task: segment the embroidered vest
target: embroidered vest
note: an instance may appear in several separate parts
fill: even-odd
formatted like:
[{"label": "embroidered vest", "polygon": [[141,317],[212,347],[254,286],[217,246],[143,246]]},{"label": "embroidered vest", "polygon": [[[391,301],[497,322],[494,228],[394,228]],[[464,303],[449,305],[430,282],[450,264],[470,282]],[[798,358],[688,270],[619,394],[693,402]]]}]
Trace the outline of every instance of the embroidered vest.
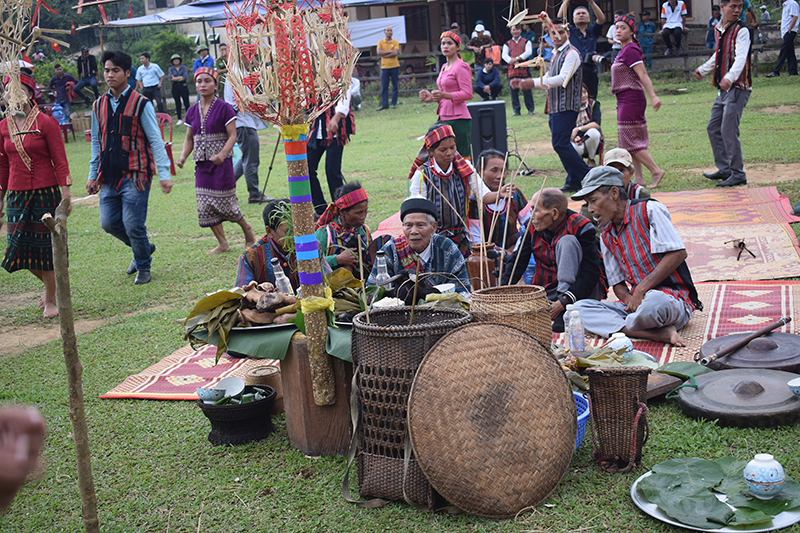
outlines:
[{"label": "embroidered vest", "polygon": [[[724,33],[721,33],[717,26],[715,29],[716,43],[715,64],[715,68],[712,81],[714,87],[719,88],[719,83],[734,63],[736,51],[736,38],[739,31],[750,31],[738,20],[728,26]],[[750,54],[752,47],[752,41],[747,52],[747,58],[745,66],[738,79],[733,82],[733,86],[742,90],[750,90],[752,84],[751,80],[750,61]]]},{"label": "embroidered vest", "polygon": [[535,272],[531,284],[548,288],[557,282],[556,247],[560,239],[567,235],[578,235],[587,224],[591,224],[590,220],[574,211],[568,210],[567,216],[560,227],[553,234],[552,240],[549,242],[544,238],[542,233],[535,230],[533,224],[529,224],[529,233],[533,240],[532,253],[536,262]]},{"label": "embroidered vest", "polygon": [[339,121],[339,128],[335,136],[327,131],[327,125],[335,113],[334,105],[316,119],[313,125],[311,133],[309,136],[309,142],[313,136],[316,138],[317,131],[321,124],[322,134],[322,139],[325,146],[330,146],[337,143],[344,147],[349,141],[349,136],[356,134],[355,125],[355,120],[351,111]]},{"label": "embroidered vest", "polygon": [[[582,70],[579,64],[576,63],[573,74],[566,87],[559,86],[549,88],[547,92],[547,97],[548,113],[558,113],[568,111],[580,111],[581,105],[582,77]],[[572,50],[577,50],[569,43],[565,49],[556,51],[550,65],[549,75],[552,77],[558,75],[564,63],[568,53]]]},{"label": "embroidered vest", "polygon": [[[631,201],[626,211],[619,236],[611,233],[614,231],[613,224],[607,225],[603,230],[601,236],[606,247],[617,259],[619,264],[626,276],[626,280],[632,285],[631,290],[656,268],[661,260],[660,254],[654,255],[650,250],[650,225],[646,207],[647,203],[651,199]],[[704,309],[700,302],[687,265],[685,261],[655,288],[689,304],[698,310]]]},{"label": "embroidered vest", "polygon": [[150,100],[134,91],[130,91],[120,99],[115,113],[111,107],[109,93],[104,94],[94,103],[94,113],[98,120],[99,146],[98,185],[103,183],[118,189],[124,178],[130,178],[140,192],[150,188],[152,177],[155,173],[155,162],[149,142],[141,125],[141,117],[145,106]]},{"label": "embroidered vest", "polygon": [[[508,54],[512,59],[521,56],[525,52],[527,40],[520,37],[519,42],[516,42],[512,39],[505,44],[508,46]],[[525,78],[529,77],[529,71],[527,67],[520,68],[518,67],[513,67],[509,65],[508,70],[508,78]]]}]

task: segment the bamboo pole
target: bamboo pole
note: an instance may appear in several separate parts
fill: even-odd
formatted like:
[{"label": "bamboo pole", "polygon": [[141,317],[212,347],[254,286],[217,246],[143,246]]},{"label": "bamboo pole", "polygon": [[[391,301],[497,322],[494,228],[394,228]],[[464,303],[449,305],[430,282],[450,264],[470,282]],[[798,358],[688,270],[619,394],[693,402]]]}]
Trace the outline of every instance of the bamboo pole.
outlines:
[{"label": "bamboo pole", "polygon": [[64,199],[57,208],[55,219],[48,212],[41,220],[50,229],[53,246],[53,255],[55,271],[58,307],[63,350],[67,371],[69,402],[69,414],[72,425],[76,456],[78,481],[84,529],[85,533],[99,533],[99,522],[97,514],[97,501],[91,467],[91,458],[82,387],[82,366],[79,359],[75,334],[69,275],[68,250],[67,214],[70,203],[69,199]]},{"label": "bamboo pole", "polygon": [[[511,193],[506,200],[506,222],[504,225],[503,237],[501,243],[501,257],[498,274],[498,285],[500,285],[502,278],[504,262],[503,258],[505,253],[508,228],[512,221],[509,218],[512,212],[510,208],[511,201],[513,200],[514,194],[514,184],[516,173],[512,175],[510,186]],[[513,220],[514,224],[516,225],[517,220]]]},{"label": "bamboo pole", "polygon": [[365,284],[363,266],[363,260],[362,243],[359,235],[357,235],[359,258],[359,274],[362,292],[365,308],[365,312],[367,323],[370,324],[369,308],[369,304],[365,288]]},{"label": "bamboo pole", "polygon": [[[317,246],[307,159],[307,138],[310,124],[284,126],[281,128],[286,156],[296,254],[302,293],[301,303],[311,297],[325,298],[325,290],[319,260],[319,252]],[[307,313],[303,310],[308,341],[309,363],[311,373],[314,401],[318,406],[331,405],[336,403],[335,384],[332,364],[326,352],[327,326],[326,308]]]}]

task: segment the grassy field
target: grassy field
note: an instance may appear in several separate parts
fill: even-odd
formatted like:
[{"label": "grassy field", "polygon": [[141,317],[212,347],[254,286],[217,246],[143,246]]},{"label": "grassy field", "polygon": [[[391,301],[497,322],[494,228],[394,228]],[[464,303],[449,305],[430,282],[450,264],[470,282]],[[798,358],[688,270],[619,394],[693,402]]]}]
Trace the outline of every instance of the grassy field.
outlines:
[{"label": "grassy field", "polygon": [[[186,343],[175,320],[184,316],[204,292],[230,287],[244,240],[236,225],[226,225],[232,252],[211,257],[205,254],[217,241],[197,224],[192,171],[178,170],[170,196],[155,188],[151,194],[147,229],[158,248],[153,259],[152,284],[134,287],[125,272],[131,256],[128,248],[100,230],[96,200],[78,202],[69,220],[72,300],[79,326],[78,347],[84,370],[83,377],[101,529],[109,532],[354,531],[616,531],[657,532],[673,530],[639,513],[628,496],[631,483],[654,464],[670,458],[734,456],[745,460],[760,452],[773,453],[793,479],[800,479],[800,427],[766,430],[722,428],[684,418],[672,400],[651,405],[651,437],[644,449],[642,468],[628,474],[603,474],[592,461],[590,441],[576,453],[563,481],[545,503],[519,519],[499,521],[468,516],[424,514],[397,503],[372,511],[347,505],[338,492],[345,465],[344,458],[307,458],[288,443],[283,416],[276,421],[278,431],[265,441],[238,447],[213,447],[207,442],[208,423],[193,402],[98,400],[98,396]],[[0,271],[0,332],[7,344],[0,347],[0,403],[35,404],[49,423],[41,474],[24,486],[8,514],[0,519],[2,533],[76,531],[82,529],[64,364],[59,340],[28,347],[58,327],[57,321],[42,319],[36,304],[41,288],[31,274]],[[396,211],[406,192],[406,176],[423,134],[435,117],[435,106],[406,98],[397,109],[376,114],[377,101],[366,101],[357,116],[357,134],[345,150],[343,170],[348,180],[359,179],[370,194],[370,228]],[[711,185],[698,172],[714,167],[705,128],[714,94],[709,82],[654,81],[664,105],[658,113],[648,110],[652,157],[668,172],[659,190],[698,190]],[[800,82],[786,76],[772,80],[758,77],[741,125],[746,170],[800,164],[798,129]],[[548,175],[548,185],[562,186],[565,174],[551,148],[542,92],[537,92],[535,117],[507,117],[528,165],[544,173],[516,180],[529,197]],[[81,196],[88,169],[89,144],[81,140],[66,145],[77,196]],[[281,146],[265,192],[274,198],[289,194]],[[607,149],[616,145],[615,104],[607,88],[601,89]],[[261,180],[265,179],[277,137],[275,130],[262,131]],[[244,203],[241,208],[254,227],[261,228],[261,206]],[[794,202],[800,199],[800,181],[774,183]],[[239,180],[239,198],[248,198],[244,180]],[[178,154],[184,129],[175,129]]]}]

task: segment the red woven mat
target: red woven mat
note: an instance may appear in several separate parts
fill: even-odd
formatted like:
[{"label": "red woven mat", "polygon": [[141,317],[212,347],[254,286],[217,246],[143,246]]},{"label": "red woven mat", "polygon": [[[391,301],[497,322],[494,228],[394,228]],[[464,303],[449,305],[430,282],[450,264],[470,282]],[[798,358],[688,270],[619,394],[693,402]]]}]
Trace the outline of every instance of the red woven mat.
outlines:
[{"label": "red woven mat", "polygon": [[[705,342],[724,335],[755,331],[785,316],[793,317],[793,322],[775,331],[795,334],[798,322],[794,321],[796,311],[800,303],[800,281],[756,281],[754,282],[737,282],[703,283],[697,285],[698,295],[704,306],[704,311],[695,313],[692,320],[679,332],[687,342],[687,346],[680,348],[652,341],[634,340],[634,347],[658,358],[660,365],[675,361],[692,361],[695,354]],[[603,343],[604,339],[587,334],[587,345],[597,346]],[[565,345],[567,340],[564,334],[553,333],[553,342]]]},{"label": "red woven mat", "polygon": [[105,399],[198,400],[194,390],[199,387],[209,387],[226,377],[235,376],[244,378],[245,373],[252,368],[266,365],[279,366],[279,361],[267,359],[234,358],[225,353],[216,366],[214,363],[217,346],[207,345],[195,352],[189,345],[179,349],[170,355],[139,373],[128,377],[121,384],[99,397]]}]

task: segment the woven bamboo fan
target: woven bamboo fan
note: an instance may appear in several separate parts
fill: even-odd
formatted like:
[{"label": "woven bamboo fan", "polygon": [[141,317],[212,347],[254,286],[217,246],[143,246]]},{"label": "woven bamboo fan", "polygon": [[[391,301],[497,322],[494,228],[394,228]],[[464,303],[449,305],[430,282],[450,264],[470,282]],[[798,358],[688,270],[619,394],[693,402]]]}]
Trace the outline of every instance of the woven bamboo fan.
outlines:
[{"label": "woven bamboo fan", "polygon": [[534,337],[546,346],[550,346],[552,342],[552,323],[550,319],[548,303],[545,289],[539,286],[523,285],[513,285],[482,289],[473,292],[471,296],[471,309],[475,322],[497,322],[521,329]]},{"label": "woven bamboo fan", "polygon": [[567,470],[574,451],[577,421],[575,401],[563,371],[547,350],[528,334],[512,327],[494,323],[475,323],[450,331],[430,350],[418,368],[409,399],[408,418],[410,438],[417,462],[433,487],[452,504],[472,514],[495,518],[512,517],[524,509],[537,505],[553,491]]}]

